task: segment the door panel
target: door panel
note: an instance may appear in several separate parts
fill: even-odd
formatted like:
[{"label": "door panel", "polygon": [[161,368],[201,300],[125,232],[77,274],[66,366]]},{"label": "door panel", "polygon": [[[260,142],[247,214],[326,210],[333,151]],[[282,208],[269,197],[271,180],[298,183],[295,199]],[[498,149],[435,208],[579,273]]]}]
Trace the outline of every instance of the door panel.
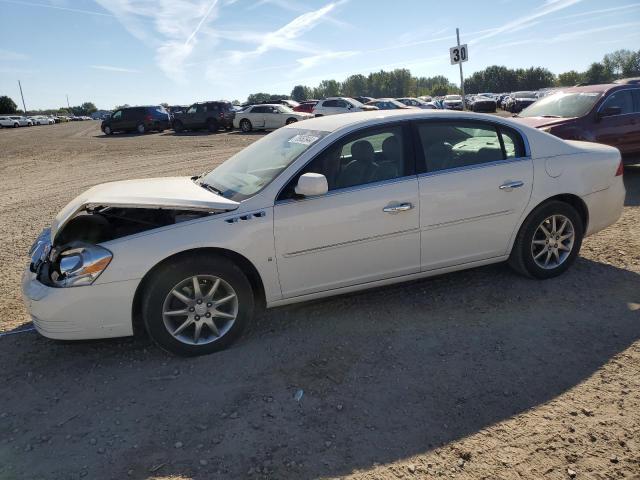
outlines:
[{"label": "door panel", "polygon": [[[533,178],[533,166],[529,158],[515,161],[496,162],[471,168],[444,171],[419,177],[419,187],[421,208],[420,219],[422,254],[422,270],[430,270],[505,255],[512,234],[530,198]],[[522,182],[522,187],[500,189],[500,186],[515,181]]]},{"label": "door panel", "polygon": [[[418,182],[415,176],[335,191],[320,197],[280,202],[274,206],[274,229],[278,269],[282,292],[285,298],[414,273],[420,270],[420,245]],[[386,213],[382,209],[409,203],[413,208],[396,213]]]}]

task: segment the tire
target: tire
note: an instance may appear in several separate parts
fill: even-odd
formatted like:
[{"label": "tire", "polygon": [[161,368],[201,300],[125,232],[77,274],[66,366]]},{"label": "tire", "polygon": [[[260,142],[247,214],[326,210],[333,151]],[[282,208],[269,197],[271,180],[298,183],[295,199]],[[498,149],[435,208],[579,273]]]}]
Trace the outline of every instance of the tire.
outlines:
[{"label": "tire", "polygon": [[[254,293],[246,276],[236,264],[227,258],[215,255],[191,254],[160,266],[153,274],[144,291],[142,301],[142,315],[147,332],[160,347],[174,354],[182,356],[195,356],[209,354],[226,348],[236,340],[252,320],[254,309]],[[202,295],[208,294],[218,278],[220,281],[212,298],[214,302],[208,302],[205,295],[201,304],[183,302],[171,292],[176,291],[184,295],[183,300],[194,301],[195,296],[193,278],[197,276]],[[220,336],[216,337],[207,322],[213,322]],[[224,317],[219,317],[215,314],[236,315],[234,320]],[[200,337],[196,340],[197,323],[201,325]],[[216,301],[224,300],[217,309],[215,304]],[[183,310],[188,311],[183,315],[174,312]],[[166,311],[175,314],[167,316]],[[184,329],[178,332],[180,326]]]},{"label": "tire", "polygon": [[286,125],[290,125],[290,124],[298,122],[297,121],[297,119],[293,118],[289,118],[288,120],[287,118]]},{"label": "tire", "polygon": [[212,133],[215,133],[219,131],[219,125],[217,121],[213,119],[209,119],[206,123],[208,131]]},{"label": "tire", "polygon": [[242,131],[242,132],[247,133],[251,132],[253,128],[251,122],[247,119],[243,119],[240,123],[240,127]]},{"label": "tire", "polygon": [[225,129],[227,131],[232,131],[233,129],[233,125],[228,125],[230,126],[226,126]]},{"label": "tire", "polygon": [[175,132],[180,133],[184,131],[184,127],[183,123],[179,120],[177,120],[173,122],[173,128]]},{"label": "tire", "polygon": [[146,133],[146,126],[142,123],[141,123],[137,125],[136,130],[139,134],[143,134]]},{"label": "tire", "polygon": [[19,126],[19,124],[18,123],[14,123],[14,128],[18,128]]},{"label": "tire", "polygon": [[112,135],[113,133],[113,132],[110,126],[105,126],[103,131],[105,135]]},{"label": "tire", "polygon": [[[540,279],[553,278],[565,272],[575,260],[579,252],[584,234],[584,225],[581,217],[574,207],[564,202],[553,200],[541,205],[531,212],[521,227],[516,238],[509,260],[509,265],[517,272],[525,276]],[[555,218],[555,233],[550,219]],[[563,237],[568,237],[571,232],[572,237],[563,239]],[[545,231],[552,235],[547,237]],[[554,248],[557,244],[561,248]],[[564,224],[565,219],[568,223]]]}]

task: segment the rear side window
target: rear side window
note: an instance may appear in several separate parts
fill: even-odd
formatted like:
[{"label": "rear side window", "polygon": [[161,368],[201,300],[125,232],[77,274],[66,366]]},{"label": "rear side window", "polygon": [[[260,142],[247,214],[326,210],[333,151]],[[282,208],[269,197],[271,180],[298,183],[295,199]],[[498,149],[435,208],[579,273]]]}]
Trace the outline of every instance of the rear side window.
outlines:
[{"label": "rear side window", "polygon": [[623,90],[615,92],[608,97],[604,102],[601,109],[604,109],[612,107],[616,107],[621,109],[621,114],[628,114],[634,112],[633,98],[630,90]]},{"label": "rear side window", "polygon": [[338,106],[338,102],[335,100],[326,100],[328,101],[324,101],[322,105],[324,107],[336,107]]},{"label": "rear side window", "polygon": [[505,157],[505,159],[511,159],[525,157],[526,153],[523,138],[518,132],[510,128],[499,125],[498,129],[502,139]]},{"label": "rear side window", "polygon": [[417,124],[416,129],[421,151],[427,171],[433,172],[484,164],[497,161],[525,156],[523,138],[515,131],[507,127],[504,128],[481,122],[456,121],[450,122],[426,122]]}]

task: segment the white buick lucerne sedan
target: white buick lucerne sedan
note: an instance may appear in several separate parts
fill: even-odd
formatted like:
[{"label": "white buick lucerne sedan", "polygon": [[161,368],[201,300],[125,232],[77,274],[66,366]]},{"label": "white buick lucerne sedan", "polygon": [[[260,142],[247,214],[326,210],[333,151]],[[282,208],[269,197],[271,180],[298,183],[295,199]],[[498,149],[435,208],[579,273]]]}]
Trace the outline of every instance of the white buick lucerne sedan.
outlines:
[{"label": "white buick lucerne sedan", "polygon": [[577,257],[583,238],[613,224],[621,214],[625,193],[620,155],[617,149],[597,144],[563,140],[504,118],[479,114],[432,110],[371,111],[317,118],[279,128],[238,153],[212,171],[201,176],[122,181],[95,186],[71,201],[35,242],[23,281],[23,294],[35,326],[42,335],[56,339],[90,339],[131,335],[144,329],[162,348],[181,355],[203,355],[224,348],[240,335],[258,308],[277,306],[505,261],[519,273],[541,280],[563,273]]}]

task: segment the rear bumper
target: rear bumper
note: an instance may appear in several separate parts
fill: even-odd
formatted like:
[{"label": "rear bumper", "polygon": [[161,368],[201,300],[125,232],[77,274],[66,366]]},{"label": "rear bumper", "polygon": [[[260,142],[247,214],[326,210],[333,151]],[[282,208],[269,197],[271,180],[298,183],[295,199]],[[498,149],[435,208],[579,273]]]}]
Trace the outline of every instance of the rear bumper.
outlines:
[{"label": "rear bumper", "polygon": [[69,288],[53,288],[40,283],[29,269],[25,270],[22,280],[22,291],[25,305],[37,331],[45,337],[62,340],[79,340],[118,337],[133,335],[132,320],[132,311],[133,297],[139,281],[135,280]]}]

